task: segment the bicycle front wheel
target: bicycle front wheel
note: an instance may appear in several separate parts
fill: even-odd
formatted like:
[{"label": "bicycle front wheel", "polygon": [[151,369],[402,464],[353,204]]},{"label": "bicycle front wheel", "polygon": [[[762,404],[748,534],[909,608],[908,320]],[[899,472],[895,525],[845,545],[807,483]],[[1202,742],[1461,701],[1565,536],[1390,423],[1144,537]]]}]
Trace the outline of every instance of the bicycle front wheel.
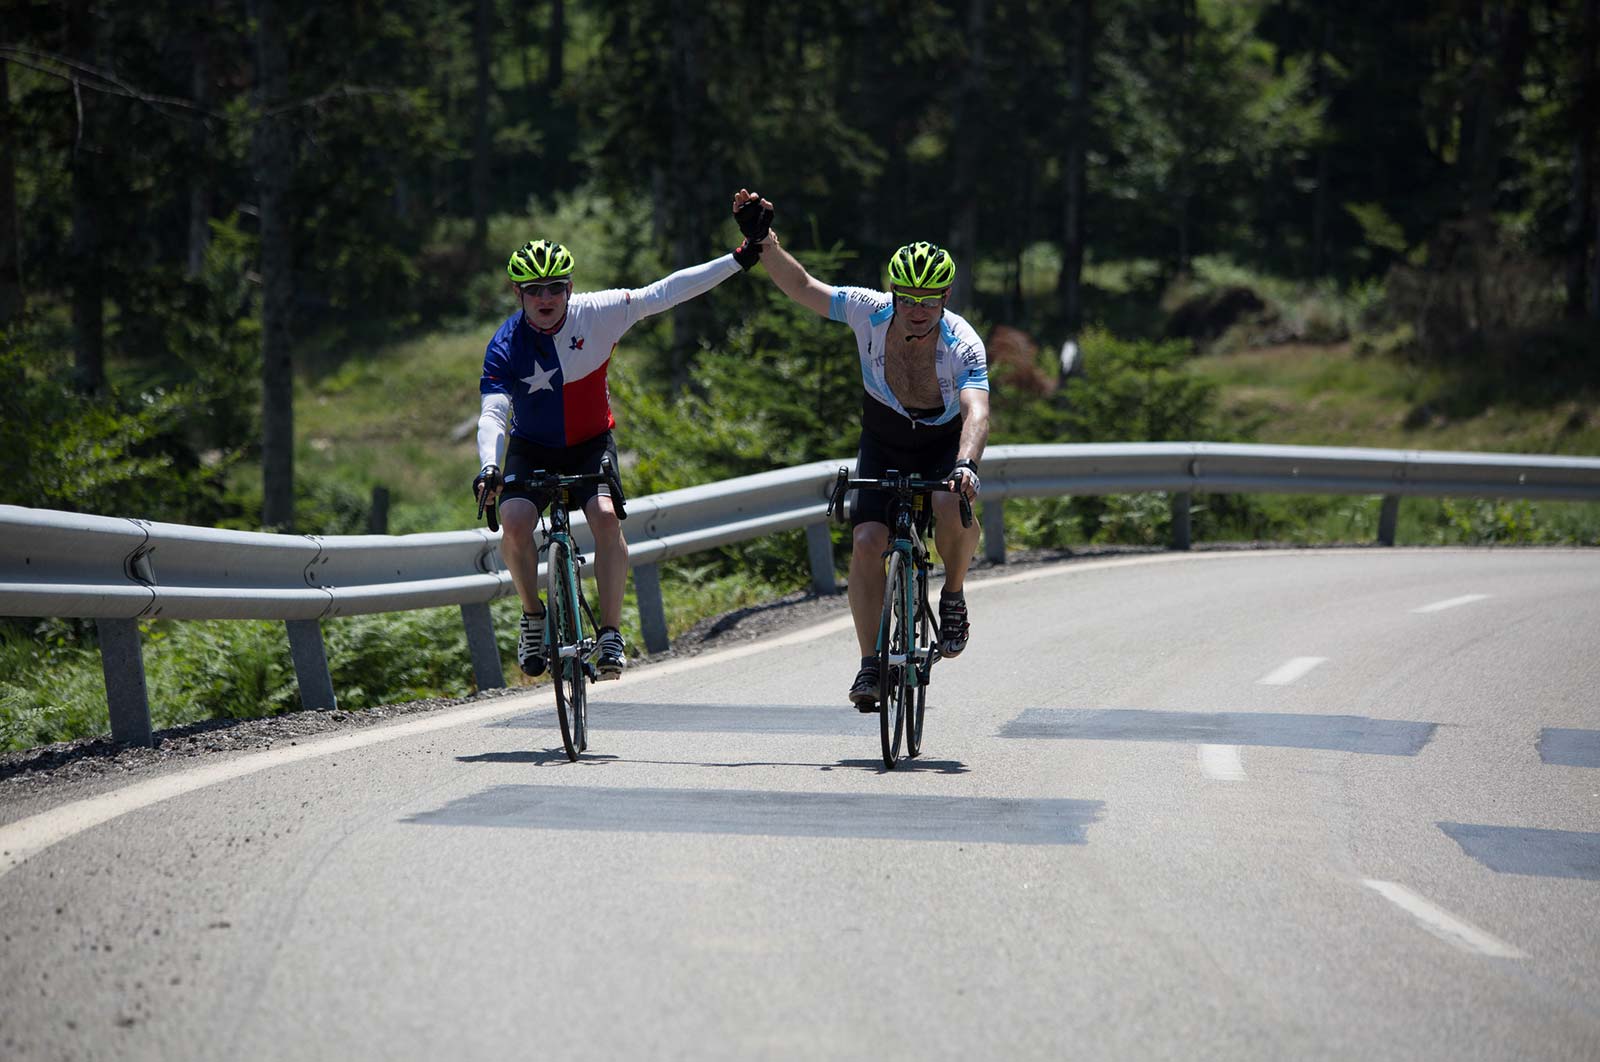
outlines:
[{"label": "bicycle front wheel", "polygon": [[921,752],[927,688],[931,675],[932,658],[931,623],[927,599],[927,572],[918,569],[914,599],[917,617],[912,649],[922,658],[911,672],[915,679],[914,703],[906,711],[906,748],[908,758],[916,758]]},{"label": "bicycle front wheel", "polygon": [[584,663],[581,653],[581,634],[575,566],[570,544],[558,540],[551,541],[548,558],[548,624],[549,657],[554,678],[556,709],[564,747],[569,759],[575,762],[586,747],[586,699]]},{"label": "bicycle front wheel", "polygon": [[907,609],[909,591],[905,558],[899,551],[890,555],[878,641],[880,694],[880,732],[883,761],[887,769],[893,769],[899,757],[908,698],[910,624]]}]

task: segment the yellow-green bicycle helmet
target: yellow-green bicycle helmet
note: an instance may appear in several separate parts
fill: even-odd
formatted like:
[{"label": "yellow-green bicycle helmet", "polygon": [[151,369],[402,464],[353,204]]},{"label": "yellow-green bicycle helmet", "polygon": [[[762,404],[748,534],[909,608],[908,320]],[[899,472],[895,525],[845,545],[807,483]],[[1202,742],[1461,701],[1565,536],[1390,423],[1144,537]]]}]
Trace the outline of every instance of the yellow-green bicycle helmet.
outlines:
[{"label": "yellow-green bicycle helmet", "polygon": [[956,270],[955,263],[949,253],[939,246],[924,241],[902,246],[891,257],[888,269],[890,283],[897,287],[925,289],[945,288],[952,284]]},{"label": "yellow-green bicycle helmet", "polygon": [[539,240],[526,244],[511,255],[506,269],[512,281],[520,285],[531,281],[549,278],[570,278],[574,268],[574,262],[570,253],[560,244],[545,240]]}]

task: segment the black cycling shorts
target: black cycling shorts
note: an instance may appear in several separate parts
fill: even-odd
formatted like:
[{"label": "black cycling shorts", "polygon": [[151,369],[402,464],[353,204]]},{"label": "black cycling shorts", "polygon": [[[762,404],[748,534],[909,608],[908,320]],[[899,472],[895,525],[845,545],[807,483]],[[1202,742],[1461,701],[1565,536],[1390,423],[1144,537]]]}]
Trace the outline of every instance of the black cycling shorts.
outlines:
[{"label": "black cycling shorts", "polygon": [[[621,477],[617,450],[612,432],[608,431],[585,442],[563,448],[544,447],[513,435],[509,439],[503,472],[504,483],[500,496],[501,502],[515,498],[529,499],[542,512],[551,501],[550,492],[532,490],[518,482],[519,478],[536,471],[552,472],[563,475],[574,475],[600,472],[602,458],[609,457],[621,486]],[[604,485],[584,485],[569,490],[569,511],[580,510],[597,495],[611,493]]]},{"label": "black cycling shorts", "polygon": [[[942,425],[918,424],[863,392],[862,427],[855,478],[880,478],[892,470],[926,479],[943,479],[951,473],[957,456],[963,419],[958,417]],[[888,524],[889,494],[881,491],[855,491],[851,497],[850,514],[852,527],[869,522]],[[931,506],[925,505],[918,523],[925,534],[931,517]],[[936,415],[940,410],[912,410],[913,414]]]}]

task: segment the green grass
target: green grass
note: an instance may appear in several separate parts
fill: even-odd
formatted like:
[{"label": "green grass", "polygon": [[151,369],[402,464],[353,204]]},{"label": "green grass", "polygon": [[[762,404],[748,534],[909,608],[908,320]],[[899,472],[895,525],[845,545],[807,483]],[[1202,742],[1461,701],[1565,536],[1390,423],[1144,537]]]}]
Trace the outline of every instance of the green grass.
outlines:
[{"label": "green grass", "polygon": [[[437,333],[380,351],[370,359],[352,359],[324,378],[302,384],[297,395],[297,466],[302,476],[338,481],[366,497],[376,485],[390,490],[390,530],[395,533],[466,528],[476,519],[470,496],[470,482],[478,467],[475,418],[479,408],[477,382],[491,325],[466,331]],[[470,419],[474,424],[463,439],[452,438],[455,429]]]},{"label": "green grass", "polygon": [[1287,444],[1362,446],[1438,450],[1586,455],[1600,454],[1600,396],[1578,393],[1546,407],[1530,407],[1506,402],[1452,416],[1449,381],[1435,370],[1421,370],[1383,357],[1355,355],[1349,343],[1324,346],[1294,345],[1201,356],[1193,361],[1193,371],[1219,385],[1223,412],[1233,423],[1250,426],[1257,442]]}]

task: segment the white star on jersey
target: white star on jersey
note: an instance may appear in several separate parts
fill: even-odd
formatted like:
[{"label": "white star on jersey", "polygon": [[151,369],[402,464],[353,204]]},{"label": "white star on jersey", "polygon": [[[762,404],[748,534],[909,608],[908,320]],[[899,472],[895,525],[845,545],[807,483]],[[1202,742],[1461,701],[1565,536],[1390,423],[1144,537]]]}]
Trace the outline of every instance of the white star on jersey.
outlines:
[{"label": "white star on jersey", "polygon": [[529,386],[529,394],[542,390],[555,390],[550,382],[557,370],[553,369],[547,370],[541,369],[536,366],[534,374],[520,379]]}]

